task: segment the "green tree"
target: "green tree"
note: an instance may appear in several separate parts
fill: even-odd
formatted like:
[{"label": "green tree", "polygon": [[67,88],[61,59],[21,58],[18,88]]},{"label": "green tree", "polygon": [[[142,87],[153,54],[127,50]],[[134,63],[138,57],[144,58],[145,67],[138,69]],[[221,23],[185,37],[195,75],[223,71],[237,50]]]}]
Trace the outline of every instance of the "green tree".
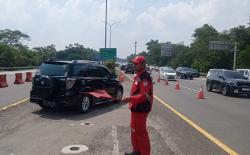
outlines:
[{"label": "green tree", "polygon": [[17,30],[11,31],[13,30],[6,29],[4,30],[0,30],[0,43],[5,45],[18,46],[22,46],[22,41],[28,41],[30,40],[30,36],[21,32],[22,31]]}]

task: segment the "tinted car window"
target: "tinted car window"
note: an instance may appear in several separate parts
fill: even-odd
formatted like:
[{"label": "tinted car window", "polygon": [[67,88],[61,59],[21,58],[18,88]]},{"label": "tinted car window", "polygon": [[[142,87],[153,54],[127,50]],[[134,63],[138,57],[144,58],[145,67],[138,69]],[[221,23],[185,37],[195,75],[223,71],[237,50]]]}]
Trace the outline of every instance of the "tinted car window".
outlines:
[{"label": "tinted car window", "polygon": [[70,65],[69,68],[70,68],[69,75],[72,76],[87,76],[87,65],[85,64],[73,64],[75,65]]},{"label": "tinted car window", "polygon": [[87,76],[90,77],[102,77],[102,74],[100,68],[96,66],[89,66],[88,68],[88,72]]},{"label": "tinted car window", "polygon": [[245,78],[241,73],[234,71],[225,71],[224,74],[226,77],[236,79],[245,79]]},{"label": "tinted car window", "polygon": [[165,69],[165,72],[170,73],[175,73],[175,71],[170,69]]},{"label": "tinted car window", "polygon": [[42,63],[40,67],[40,73],[41,75],[54,76],[52,75],[60,76],[64,76],[66,72],[67,65],[63,63]]},{"label": "tinted car window", "polygon": [[217,77],[218,75],[218,71],[212,71],[211,74],[213,77]]},{"label": "tinted car window", "polygon": [[106,78],[110,78],[111,76],[110,72],[106,69],[102,67],[99,68],[101,74],[100,75],[101,77]]}]

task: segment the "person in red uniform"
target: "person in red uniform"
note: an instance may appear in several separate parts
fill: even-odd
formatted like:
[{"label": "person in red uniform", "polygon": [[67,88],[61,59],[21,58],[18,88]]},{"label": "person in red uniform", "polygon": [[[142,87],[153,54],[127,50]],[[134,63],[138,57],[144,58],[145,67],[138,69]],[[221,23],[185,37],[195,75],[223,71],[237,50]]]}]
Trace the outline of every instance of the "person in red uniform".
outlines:
[{"label": "person in red uniform", "polygon": [[153,98],[153,86],[151,77],[149,73],[145,70],[146,62],[144,57],[142,56],[138,56],[131,60],[132,63],[134,63],[134,68],[136,72],[136,76],[134,78],[133,84],[131,89],[131,93],[129,97],[125,97],[122,101],[124,103],[129,103],[129,108],[131,111],[131,120],[130,124],[131,130],[131,141],[133,149],[133,152],[129,153],[125,153],[125,155],[150,155],[150,142],[148,134],[146,127],[146,123],[147,117],[152,108]]}]

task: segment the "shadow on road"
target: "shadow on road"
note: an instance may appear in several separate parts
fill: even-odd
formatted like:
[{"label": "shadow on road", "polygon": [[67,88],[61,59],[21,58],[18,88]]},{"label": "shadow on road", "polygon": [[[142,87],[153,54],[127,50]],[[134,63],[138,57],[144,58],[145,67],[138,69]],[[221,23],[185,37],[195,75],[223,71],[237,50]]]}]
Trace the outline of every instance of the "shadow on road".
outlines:
[{"label": "shadow on road", "polygon": [[[248,95],[242,94],[234,94],[230,96],[225,96],[226,97],[237,98],[246,99],[250,99],[250,97],[246,96]],[[214,90],[210,93],[214,93],[224,96],[221,92],[216,90]]]},{"label": "shadow on road", "polygon": [[82,114],[78,112],[80,111],[76,108],[78,107],[67,107],[58,109],[42,108],[40,110],[32,112],[32,113],[44,118],[56,120],[64,119],[73,120],[82,120],[98,116],[111,112],[120,108],[126,108],[121,106],[125,104],[117,103],[110,103],[108,104],[102,104],[93,106],[91,110],[89,112]]}]

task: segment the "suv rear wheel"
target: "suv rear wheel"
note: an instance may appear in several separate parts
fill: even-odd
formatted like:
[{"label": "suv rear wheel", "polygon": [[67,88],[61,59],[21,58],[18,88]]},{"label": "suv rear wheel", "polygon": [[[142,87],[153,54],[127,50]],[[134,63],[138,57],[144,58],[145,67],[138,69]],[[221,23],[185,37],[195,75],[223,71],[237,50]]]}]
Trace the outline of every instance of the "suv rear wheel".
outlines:
[{"label": "suv rear wheel", "polygon": [[84,95],[82,98],[80,105],[80,109],[79,109],[81,113],[85,113],[89,111],[92,105],[92,97],[87,95]]},{"label": "suv rear wheel", "polygon": [[121,102],[123,94],[123,92],[121,88],[118,88],[116,92],[116,98],[117,98],[116,102],[119,103]]}]

